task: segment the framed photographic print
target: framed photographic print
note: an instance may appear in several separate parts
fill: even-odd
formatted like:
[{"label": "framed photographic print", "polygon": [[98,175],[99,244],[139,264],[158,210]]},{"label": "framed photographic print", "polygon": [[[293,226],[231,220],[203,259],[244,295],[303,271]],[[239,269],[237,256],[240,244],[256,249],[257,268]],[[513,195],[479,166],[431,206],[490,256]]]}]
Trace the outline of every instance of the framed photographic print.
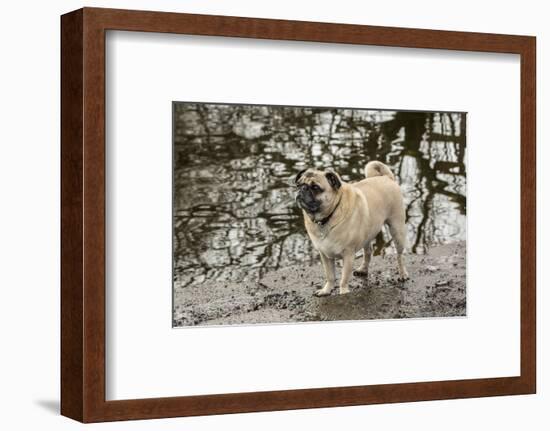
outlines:
[{"label": "framed photographic print", "polygon": [[64,416],[91,422],[535,393],[536,384],[535,37],[123,10],[85,8],[61,16],[62,131],[61,410]]}]

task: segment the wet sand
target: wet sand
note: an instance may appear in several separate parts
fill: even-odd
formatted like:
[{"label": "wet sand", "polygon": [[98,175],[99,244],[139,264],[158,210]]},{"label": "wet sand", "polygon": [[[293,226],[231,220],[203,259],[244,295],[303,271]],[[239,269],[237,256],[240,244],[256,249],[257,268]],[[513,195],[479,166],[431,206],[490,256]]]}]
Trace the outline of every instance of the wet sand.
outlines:
[{"label": "wet sand", "polygon": [[[312,294],[324,284],[321,262],[308,266],[291,266],[271,272],[257,282],[230,283],[226,282],[217,282],[182,288],[175,287],[173,325],[178,326],[282,323],[320,321],[411,318],[466,316],[466,254],[465,241],[431,248],[426,255],[407,254],[405,259],[411,280],[404,282],[397,281],[396,255],[374,256],[371,262],[368,278],[353,276],[350,283],[351,293],[339,296],[337,286],[329,297],[317,297]],[[360,255],[354,265],[354,269],[360,265]],[[337,281],[341,275],[337,264]]]}]

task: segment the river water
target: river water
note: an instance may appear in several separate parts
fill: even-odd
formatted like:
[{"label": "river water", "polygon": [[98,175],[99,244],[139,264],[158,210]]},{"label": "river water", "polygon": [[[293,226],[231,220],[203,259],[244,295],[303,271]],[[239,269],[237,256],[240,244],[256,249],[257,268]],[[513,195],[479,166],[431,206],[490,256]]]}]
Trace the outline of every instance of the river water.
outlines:
[{"label": "river water", "polygon": [[[174,287],[223,280],[237,282],[257,279],[270,270],[299,263],[311,263],[318,259],[303,226],[302,214],[295,204],[293,179],[297,172],[307,167],[334,168],[345,181],[362,180],[364,164],[371,160],[379,160],[389,165],[400,183],[405,198],[409,247],[410,253],[423,254],[432,246],[466,239],[466,113],[401,111],[210,104],[175,102],[173,108],[174,157],[173,212]],[[383,232],[375,242],[375,254],[391,253],[393,249],[389,236]]]}]

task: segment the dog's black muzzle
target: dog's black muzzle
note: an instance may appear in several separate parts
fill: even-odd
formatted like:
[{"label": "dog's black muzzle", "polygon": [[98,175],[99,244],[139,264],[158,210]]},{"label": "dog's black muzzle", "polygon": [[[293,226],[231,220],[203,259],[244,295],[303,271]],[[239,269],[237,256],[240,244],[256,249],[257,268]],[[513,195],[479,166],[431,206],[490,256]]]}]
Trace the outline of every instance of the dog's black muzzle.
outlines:
[{"label": "dog's black muzzle", "polygon": [[314,214],[320,210],[320,204],[315,198],[311,190],[305,185],[299,186],[299,190],[296,196],[296,201],[300,207],[310,214]]}]

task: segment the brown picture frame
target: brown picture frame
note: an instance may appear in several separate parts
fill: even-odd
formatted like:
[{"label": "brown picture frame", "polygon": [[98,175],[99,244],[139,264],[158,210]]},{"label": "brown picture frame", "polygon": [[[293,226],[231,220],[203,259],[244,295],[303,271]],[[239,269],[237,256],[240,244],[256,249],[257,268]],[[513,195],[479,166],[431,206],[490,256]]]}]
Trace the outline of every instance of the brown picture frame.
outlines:
[{"label": "brown picture frame", "polygon": [[[91,422],[341,406],[535,393],[536,389],[536,136],[535,68],[536,42],[535,37],[293,21],[93,8],[83,8],[61,16],[61,414],[83,422]],[[106,401],[105,335],[105,35],[107,30],[118,30],[335,43],[520,54],[521,60],[521,375],[510,377],[308,389]]]}]

